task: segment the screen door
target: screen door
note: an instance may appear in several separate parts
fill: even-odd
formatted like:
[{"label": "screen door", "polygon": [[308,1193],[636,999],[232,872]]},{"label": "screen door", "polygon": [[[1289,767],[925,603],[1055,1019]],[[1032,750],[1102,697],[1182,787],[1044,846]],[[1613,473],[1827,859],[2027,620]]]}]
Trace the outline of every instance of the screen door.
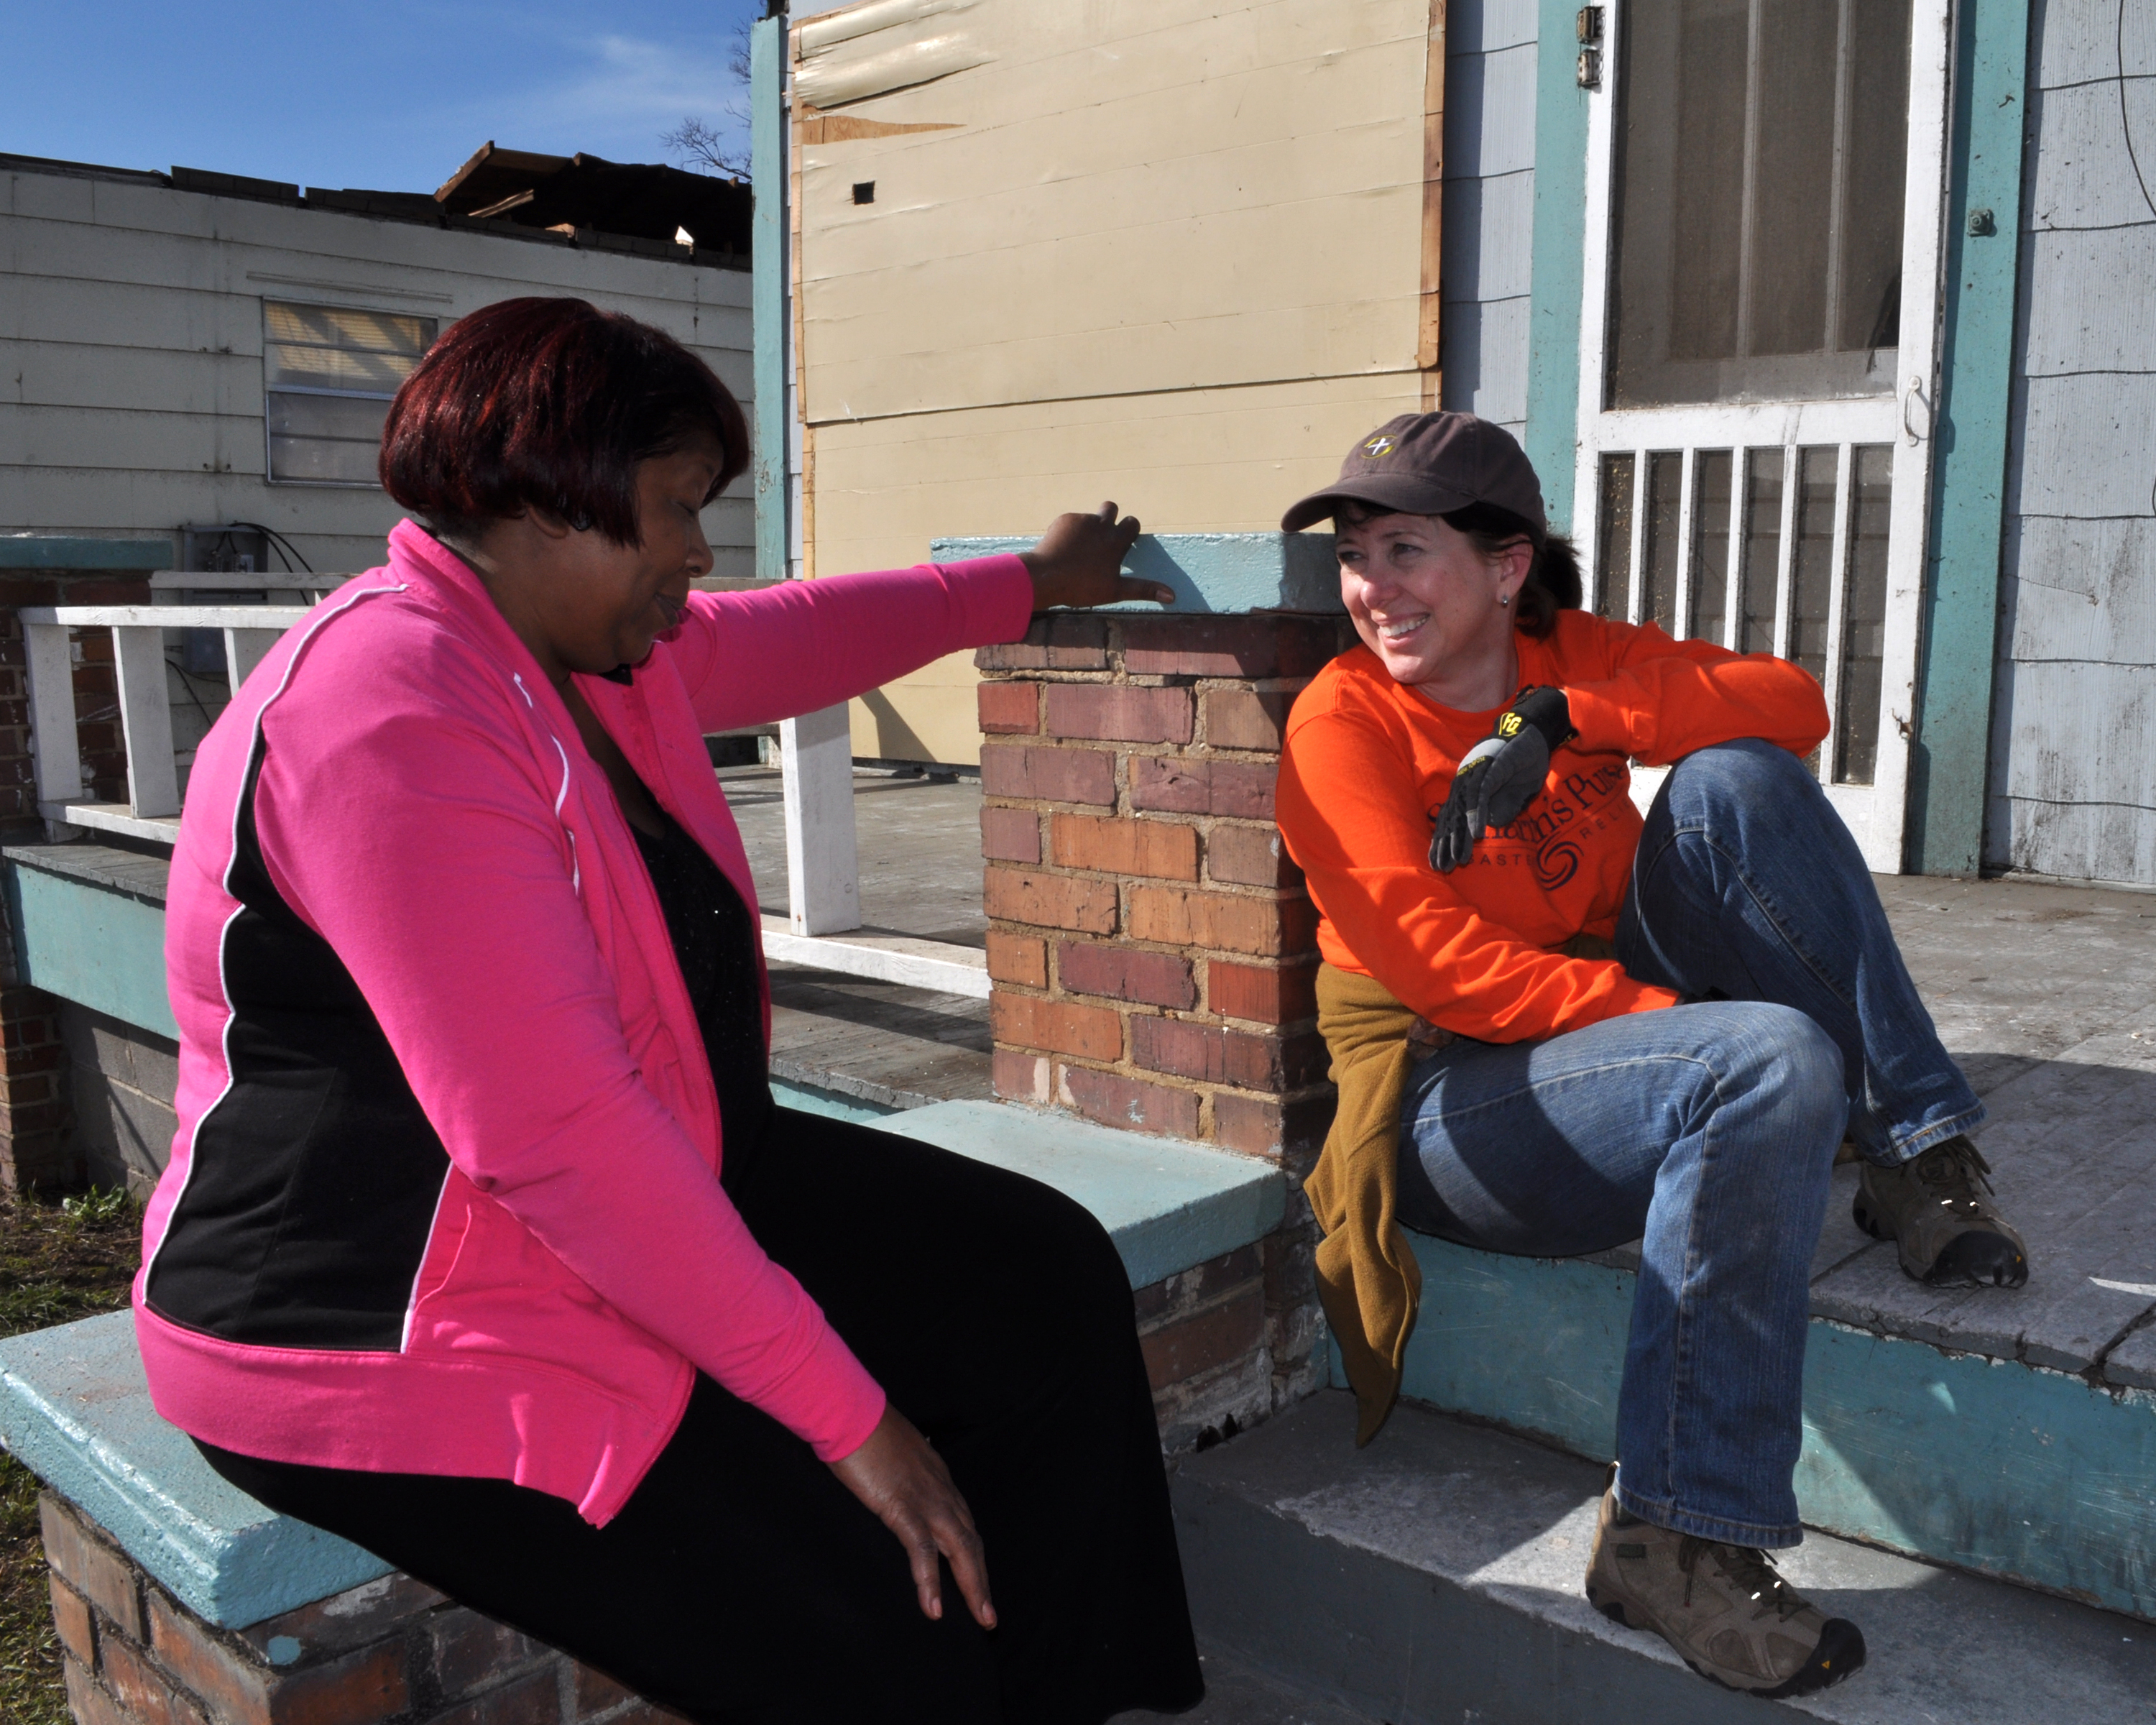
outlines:
[{"label": "screen door", "polygon": [[[1810,763],[1874,870],[1900,871],[1931,450],[1948,33],[1947,0],[1656,0],[1600,8],[1603,78],[1589,95],[1589,197],[1576,512],[1591,604],[1602,614],[1796,660],[1823,685],[1832,728]],[[1642,772],[1635,787],[1644,804],[1661,776]]]}]

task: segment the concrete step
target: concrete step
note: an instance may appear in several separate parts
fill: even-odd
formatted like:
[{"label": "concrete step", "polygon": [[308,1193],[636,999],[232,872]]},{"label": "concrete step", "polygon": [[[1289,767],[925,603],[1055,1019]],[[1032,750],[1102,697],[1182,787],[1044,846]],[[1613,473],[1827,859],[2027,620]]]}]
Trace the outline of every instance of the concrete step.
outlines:
[{"label": "concrete step", "polygon": [[[1259,1671],[1218,1646],[1200,1640],[1200,1654],[1207,1683],[1207,1695],[1196,1708],[1175,1717],[1184,1725],[1379,1725],[1368,1716],[1317,1697],[1276,1676]],[[1137,1711],[1114,1716],[1109,1725],[1147,1725],[1163,1717],[1156,1712]]]},{"label": "concrete step", "polygon": [[[1805,1364],[1803,1453],[1795,1482],[1805,1525],[2156,1620],[2156,1391],[1850,1323],[1820,1308],[1816,1286]],[[1410,1235],[1423,1276],[1419,1318],[1405,1359],[1404,1392],[1425,1406],[1534,1435],[1592,1461],[1609,1458],[1636,1276],[1625,1251],[1563,1260],[1500,1255]],[[1845,1195],[1856,1171],[1840,1171],[1822,1256],[1833,1251],[1832,1230],[1853,1233]],[[2004,1310],[2030,1292],[1989,1289],[1983,1292]],[[1346,1382],[1336,1357],[1332,1381]]]},{"label": "concrete step", "polygon": [[1178,1535],[1199,1635],[1216,1653],[1308,1697],[1394,1725],[1574,1725],[1585,1721],[1724,1725],[1770,1719],[1774,1706],[1845,1725],[1904,1725],[1923,1719],[1976,1725],[2072,1720],[2078,1725],[2145,1725],[2156,1717],[2156,1632],[2135,1620],[1817,1533],[1783,1558],[1783,1571],[1799,1590],[1865,1631],[1868,1665],[1841,1686],[1794,1703],[1768,1703],[1721,1689],[1691,1672],[1660,1638],[1615,1626],[1589,1606],[1581,1589],[1603,1475],[1594,1466],[1489,1429],[1403,1406],[1368,1450],[1354,1450],[1352,1399],[1333,1391],[1180,1465],[1173,1482]]}]

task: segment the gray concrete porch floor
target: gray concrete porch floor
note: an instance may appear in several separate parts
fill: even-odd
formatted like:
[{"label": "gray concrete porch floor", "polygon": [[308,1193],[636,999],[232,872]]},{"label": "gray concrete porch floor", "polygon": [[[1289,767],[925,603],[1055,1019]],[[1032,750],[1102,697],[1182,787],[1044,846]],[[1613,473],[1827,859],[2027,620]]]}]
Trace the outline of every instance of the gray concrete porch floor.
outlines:
[{"label": "gray concrete porch floor", "polygon": [[[1861,1327],[2144,1388],[2156,1388],[2156,893],[2015,881],[1876,877],[1903,955],[1951,1051],[1991,1111],[1979,1143],[1993,1165],[2000,1203],[2028,1237],[2032,1276],[2021,1291],[1928,1290],[1901,1274],[1892,1247],[1866,1238],[1849,1219],[1856,1171],[1841,1169],[1814,1269],[1815,1312]],[[892,1093],[934,1097],[988,1094],[986,1004],[782,966],[774,969],[774,1056],[814,1083],[814,1072],[870,1074]],[[855,779],[864,918],[877,928],[975,945],[983,941],[976,780],[937,783],[860,774]],[[784,902],[783,830],[778,774],[744,768],[721,773],[766,901]]]}]

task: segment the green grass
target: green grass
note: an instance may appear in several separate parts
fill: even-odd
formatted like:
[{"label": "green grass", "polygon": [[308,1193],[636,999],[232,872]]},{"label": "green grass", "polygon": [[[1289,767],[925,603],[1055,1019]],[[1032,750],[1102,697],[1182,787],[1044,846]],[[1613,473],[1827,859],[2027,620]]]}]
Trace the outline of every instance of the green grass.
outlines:
[{"label": "green grass", "polygon": [[[122,1192],[94,1190],[57,1204],[26,1197],[0,1210],[0,1336],[42,1328],[125,1307],[140,1254],[140,1210]],[[52,1627],[37,1507],[39,1484],[28,1471],[0,1452],[0,1718],[11,1725],[69,1725],[58,1645]]]}]

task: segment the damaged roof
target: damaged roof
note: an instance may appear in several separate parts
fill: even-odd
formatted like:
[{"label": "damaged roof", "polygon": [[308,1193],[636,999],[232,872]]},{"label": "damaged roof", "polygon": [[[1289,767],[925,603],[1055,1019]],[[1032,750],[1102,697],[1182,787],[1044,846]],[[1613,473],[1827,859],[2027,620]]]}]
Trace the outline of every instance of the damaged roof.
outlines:
[{"label": "damaged roof", "polygon": [[699,174],[663,164],[621,164],[583,153],[565,157],[501,148],[490,140],[434,193],[435,199],[449,213],[512,221],[521,226],[572,232],[583,228],[670,243],[680,231],[688,232],[698,249],[747,256],[750,249],[751,192],[738,180]]},{"label": "damaged roof", "polygon": [[[747,269],[750,261],[750,191],[745,184],[657,165],[615,164],[590,156],[555,157],[499,150],[490,141],[436,194],[357,188],[331,189],[175,166],[165,172],[0,152],[0,174],[11,170],[113,181],[562,244],[621,252],[721,268]],[[676,243],[677,228],[692,236],[693,247]]]}]

